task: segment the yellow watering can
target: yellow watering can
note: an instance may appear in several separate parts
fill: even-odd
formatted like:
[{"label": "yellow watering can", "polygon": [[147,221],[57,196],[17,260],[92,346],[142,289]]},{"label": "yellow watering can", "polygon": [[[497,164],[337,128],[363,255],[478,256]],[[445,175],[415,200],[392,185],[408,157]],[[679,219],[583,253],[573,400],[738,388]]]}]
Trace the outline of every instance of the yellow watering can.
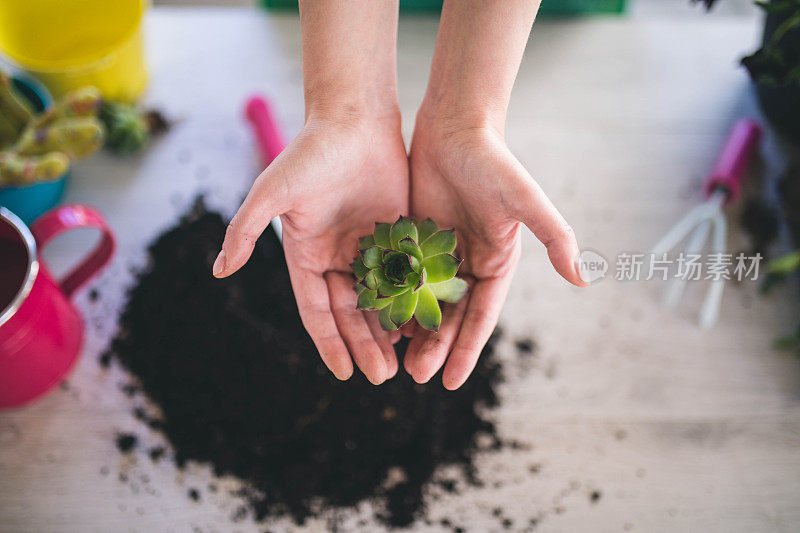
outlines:
[{"label": "yellow watering can", "polygon": [[142,19],[147,0],[0,0],[0,51],[10,62],[39,79],[57,97],[81,86],[92,85],[98,88],[108,99],[130,102],[138,98],[145,89],[147,78],[143,52]]}]

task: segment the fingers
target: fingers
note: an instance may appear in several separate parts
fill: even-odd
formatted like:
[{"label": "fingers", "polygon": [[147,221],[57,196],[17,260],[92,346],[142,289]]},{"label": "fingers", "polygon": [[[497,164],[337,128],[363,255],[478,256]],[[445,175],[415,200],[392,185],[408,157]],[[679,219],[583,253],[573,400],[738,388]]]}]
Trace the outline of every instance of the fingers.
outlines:
[{"label": "fingers", "polygon": [[313,272],[299,268],[293,268],[290,256],[286,256],[291,280],[301,319],[305,327],[319,352],[324,363],[339,380],[347,380],[353,373],[352,359],[339,333],[331,310],[328,287],[323,277]]},{"label": "fingers", "polygon": [[443,385],[450,390],[454,390],[460,387],[468,378],[475,366],[483,348],[495,327],[511,281],[512,272],[502,277],[478,281],[471,290],[468,304],[459,333],[444,369],[443,376]]},{"label": "fingers", "polygon": [[581,279],[576,263],[580,251],[573,230],[540,187],[519,162],[515,160],[515,166],[509,171],[515,174],[512,179],[520,185],[514,190],[510,200],[514,217],[523,222],[546,247],[549,259],[557,272],[569,282],[580,287],[589,285]]},{"label": "fingers", "polygon": [[416,334],[417,331],[424,328],[419,328],[415,320],[411,320],[400,328],[401,335],[409,338],[413,338]]},{"label": "fingers", "polygon": [[234,273],[244,265],[250,257],[256,241],[273,218],[287,209],[285,194],[279,184],[278,169],[272,165],[265,170],[257,179],[237,212],[228,225],[222,248],[212,268],[213,275],[218,278],[226,277]]},{"label": "fingers", "polygon": [[416,328],[416,334],[411,340],[404,359],[404,368],[417,383],[427,383],[443,365],[458,335],[470,298],[470,293],[456,304],[446,304],[443,310],[442,322],[438,333],[428,331],[420,327]]},{"label": "fingers", "polygon": [[368,326],[373,337],[376,341],[383,354],[387,370],[386,379],[390,379],[397,373],[398,367],[398,361],[394,350],[395,336],[399,341],[399,336],[394,334],[398,332],[388,332],[383,330],[379,321],[377,312],[366,312],[363,313]]},{"label": "fingers", "polygon": [[353,280],[351,276],[337,272],[328,272],[325,276],[330,294],[330,301],[336,326],[357,365],[371,383],[378,385],[387,379],[388,375],[387,363],[383,352],[376,341],[365,319],[364,313],[356,308],[357,297],[352,288]]}]

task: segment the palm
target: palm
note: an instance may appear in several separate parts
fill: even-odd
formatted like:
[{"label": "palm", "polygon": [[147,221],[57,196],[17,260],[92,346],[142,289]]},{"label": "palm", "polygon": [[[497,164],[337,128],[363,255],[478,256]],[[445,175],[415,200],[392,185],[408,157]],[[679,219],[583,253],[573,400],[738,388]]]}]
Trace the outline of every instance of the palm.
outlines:
[{"label": "palm", "polygon": [[430,217],[445,227],[455,227],[458,231],[458,255],[465,259],[460,273],[473,276],[476,280],[496,278],[512,273],[517,261],[519,241],[519,222],[511,217],[504,208],[506,201],[503,195],[506,187],[485,179],[494,173],[492,166],[496,166],[499,158],[512,157],[489,136],[441,146],[431,143],[422,133],[414,137],[410,158],[412,181],[411,208],[416,217]]},{"label": "palm", "polygon": [[357,239],[372,232],[376,221],[391,221],[407,211],[408,166],[402,139],[399,134],[381,135],[361,131],[350,134],[340,134],[334,139],[300,136],[296,149],[304,151],[308,172],[303,172],[304,182],[285,185],[296,199],[291,209],[282,215],[285,249],[290,268],[300,268],[319,274],[327,272],[350,272],[349,266],[357,252]]},{"label": "palm", "polygon": [[418,122],[412,143],[410,158],[411,186],[411,212],[419,218],[430,217],[441,225],[455,227],[458,235],[457,253],[465,259],[460,273],[471,282],[471,290],[464,300],[445,309],[442,326],[437,334],[417,330],[404,362],[407,370],[418,382],[426,382],[446,363],[442,379],[447,388],[457,388],[465,381],[473,369],[482,348],[495,326],[520,254],[519,224],[523,222],[547,245],[549,257],[560,274],[573,283],[582,285],[572,263],[577,254],[577,246],[570,229],[540,189],[510,152],[499,134],[490,128],[438,134]]},{"label": "palm", "polygon": [[398,120],[376,121],[356,127],[333,123],[309,122],[300,133],[258,178],[240,209],[230,223],[223,248],[226,259],[221,275],[229,275],[247,261],[255,241],[271,218],[280,214],[282,219],[285,255],[301,319],[325,363],[338,378],[346,379],[353,373],[353,359],[371,382],[378,384],[395,374],[397,366],[390,335],[381,330],[377,317],[356,311],[356,297],[349,265],[356,254],[358,238],[372,232],[375,221],[391,221],[408,209],[408,164]]}]

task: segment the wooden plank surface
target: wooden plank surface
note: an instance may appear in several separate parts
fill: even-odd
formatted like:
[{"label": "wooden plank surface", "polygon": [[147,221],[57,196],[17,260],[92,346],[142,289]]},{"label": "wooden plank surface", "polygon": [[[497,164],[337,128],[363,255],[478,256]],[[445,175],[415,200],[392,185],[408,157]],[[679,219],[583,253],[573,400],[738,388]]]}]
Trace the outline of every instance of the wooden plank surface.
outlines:
[{"label": "wooden plank surface", "polygon": [[[501,319],[505,334],[498,348],[508,375],[501,407],[493,413],[503,437],[529,443],[530,448],[482,455],[478,463],[487,486],[455,496],[444,493],[430,508],[433,525],[418,524],[419,531],[444,531],[436,519],[455,516],[470,531],[502,531],[490,509],[500,503],[518,531],[537,517],[537,531],[798,531],[800,522],[800,361],[769,349],[773,338],[794,328],[797,308],[794,289],[759,298],[753,284],[728,284],[719,325],[708,333],[693,325],[703,284],[696,284],[680,311],[666,314],[658,305],[661,286],[654,282],[627,284],[608,279],[585,291],[569,287],[553,273],[539,244],[526,234],[522,261]],[[96,283],[102,298],[93,304],[84,293],[76,299],[88,322],[86,347],[68,386],[27,409],[0,414],[0,532],[81,531],[264,531],[249,520],[233,525],[228,518],[239,503],[221,492],[193,503],[185,495],[190,486],[204,487],[212,476],[207,466],[194,465],[180,473],[166,461],[154,466],[144,455],[123,460],[113,444],[116,431],[134,430],[148,446],[162,441],[130,415],[131,403],[118,388],[125,375],[117,368],[102,370],[96,360],[111,338],[131,267],[142,264],[146,242],[176,219],[198,192],[206,192],[211,204],[231,213],[257,171],[257,158],[240,112],[243,99],[254,91],[265,92],[278,106],[278,116],[288,136],[298,132],[303,119],[298,20],[289,14],[269,17],[247,10],[154,9],[146,20],[152,81],[147,100],[184,119],[145,155],[122,163],[104,155],[77,166],[67,199],[101,206],[119,235],[120,253],[113,267]],[[729,126],[740,114],[755,112],[752,92],[735,60],[758,39],[757,22],[750,18],[699,16],[695,18],[593,19],[537,22],[513,96],[507,131],[509,144],[574,226],[582,245],[612,258],[621,251],[644,251],[699,198],[697,185],[710,167]],[[436,31],[434,19],[413,17],[401,20],[398,58],[404,133],[410,136],[414,113],[423,94]],[[46,256],[60,270],[93,236],[79,233],[55,243]],[[533,337],[539,348],[530,364],[515,361],[515,339]],[[286,520],[268,524],[272,531],[324,531],[325,519],[298,528]],[[781,157],[772,143],[767,150],[766,171],[778,172]],[[344,516],[344,530],[354,530],[358,517],[371,515],[366,506]],[[741,250],[743,237],[734,224],[729,247]],[[371,522],[364,531],[381,530]]]}]

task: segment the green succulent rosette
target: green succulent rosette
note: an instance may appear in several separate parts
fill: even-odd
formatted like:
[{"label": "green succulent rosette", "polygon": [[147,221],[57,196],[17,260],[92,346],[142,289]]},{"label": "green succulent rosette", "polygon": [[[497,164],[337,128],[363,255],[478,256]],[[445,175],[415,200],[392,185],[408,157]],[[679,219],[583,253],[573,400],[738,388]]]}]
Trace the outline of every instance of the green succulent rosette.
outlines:
[{"label": "green succulent rosette", "polygon": [[422,328],[438,332],[442,317],[439,301],[455,303],[461,300],[468,290],[467,282],[455,276],[462,261],[453,254],[456,247],[455,229],[440,230],[433,220],[427,219],[419,223],[413,218],[400,216],[394,224],[376,223],[374,233],[359,239],[359,256],[351,265],[357,280],[358,310],[380,310],[379,317],[383,330],[394,331],[414,317]]}]

